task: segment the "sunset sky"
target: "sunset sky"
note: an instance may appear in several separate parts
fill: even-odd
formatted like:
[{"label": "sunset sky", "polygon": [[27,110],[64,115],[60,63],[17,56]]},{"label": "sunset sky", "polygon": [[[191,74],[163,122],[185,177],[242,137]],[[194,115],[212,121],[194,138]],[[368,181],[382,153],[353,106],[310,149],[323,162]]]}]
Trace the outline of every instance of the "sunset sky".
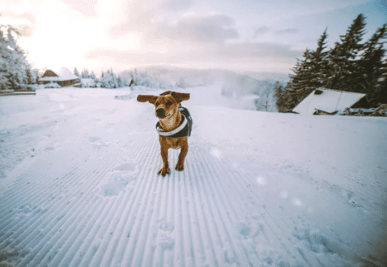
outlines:
[{"label": "sunset sky", "polygon": [[232,1],[228,0],[86,0],[0,0],[0,24],[9,24],[18,28],[22,34],[19,40],[20,47],[28,51],[28,59],[33,68],[47,68],[65,66],[71,70],[87,68],[97,72],[111,68],[118,71],[144,65],[169,65],[196,68],[216,68],[243,71],[288,73],[306,48],[314,49],[321,34],[327,28],[331,48],[360,12],[366,16],[366,40],[387,21],[387,0],[330,0],[322,1],[300,0],[273,0],[269,1],[249,0]]}]

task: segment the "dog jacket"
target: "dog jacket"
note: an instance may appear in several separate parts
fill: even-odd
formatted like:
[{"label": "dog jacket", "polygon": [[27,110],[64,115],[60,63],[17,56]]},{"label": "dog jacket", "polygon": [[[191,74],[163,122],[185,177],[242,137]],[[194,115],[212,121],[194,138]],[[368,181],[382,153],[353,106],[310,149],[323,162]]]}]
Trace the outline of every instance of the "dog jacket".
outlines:
[{"label": "dog jacket", "polygon": [[160,122],[157,122],[156,127],[156,129],[159,135],[165,137],[170,137],[174,138],[183,137],[189,137],[191,134],[193,122],[192,118],[188,110],[184,107],[179,107],[179,111],[182,115],[182,120],[179,126],[175,129],[171,131],[167,132],[163,131],[162,127],[160,126]]}]

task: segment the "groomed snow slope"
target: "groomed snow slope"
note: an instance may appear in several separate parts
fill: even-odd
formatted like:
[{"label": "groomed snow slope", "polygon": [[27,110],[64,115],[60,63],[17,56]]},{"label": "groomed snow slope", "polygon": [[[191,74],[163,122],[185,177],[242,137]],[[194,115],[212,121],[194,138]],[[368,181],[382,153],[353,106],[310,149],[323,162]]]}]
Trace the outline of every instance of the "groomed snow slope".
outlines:
[{"label": "groomed snow slope", "polygon": [[[192,88],[191,99],[184,104],[189,109],[195,122],[184,172],[173,172],[164,178],[157,175],[161,162],[153,108],[150,104],[136,102],[129,90],[77,89],[47,89],[37,91],[37,96],[12,96],[0,98],[0,266],[248,266],[386,266],[387,180],[387,120],[383,118],[308,116],[257,112],[228,108],[235,104],[217,94],[216,88]],[[174,167],[179,151],[170,150],[170,164]],[[130,95],[116,100],[115,95]]]}]

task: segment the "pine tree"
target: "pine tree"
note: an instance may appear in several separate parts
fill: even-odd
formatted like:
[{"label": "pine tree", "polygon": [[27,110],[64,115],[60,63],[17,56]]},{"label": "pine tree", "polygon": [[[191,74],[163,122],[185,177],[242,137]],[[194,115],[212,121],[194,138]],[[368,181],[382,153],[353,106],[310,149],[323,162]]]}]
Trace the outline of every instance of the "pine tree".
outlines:
[{"label": "pine tree", "polygon": [[363,14],[359,14],[347,31],[345,35],[340,36],[340,42],[336,42],[335,47],[331,49],[328,57],[329,63],[329,75],[327,83],[327,87],[333,89],[339,89],[345,91],[349,91],[362,92],[364,85],[359,83],[359,79],[362,75],[361,71],[358,67],[358,54],[363,50],[364,45],[360,43],[364,34],[365,29],[365,18]]},{"label": "pine tree", "polygon": [[274,86],[274,96],[276,100],[276,105],[279,112],[285,112],[286,110],[285,104],[284,101],[283,89],[284,89],[282,85],[281,85],[279,81],[277,81]]},{"label": "pine tree", "polygon": [[378,29],[368,42],[364,44],[365,49],[359,61],[359,66],[363,74],[360,81],[365,89],[361,92],[368,94],[368,99],[371,105],[374,106],[377,104],[378,99],[376,91],[378,82],[382,79],[382,77],[386,70],[383,63],[383,59],[386,52],[383,46],[383,40],[387,38],[387,24],[385,24],[380,28]]},{"label": "pine tree", "polygon": [[387,60],[386,58],[382,68],[383,69],[383,73],[382,78],[380,78],[376,86],[376,89],[374,90],[373,97],[371,100],[374,100],[370,103],[374,106],[378,106],[380,104],[387,104]]},{"label": "pine tree", "polygon": [[327,58],[328,54],[328,51],[326,51],[327,45],[327,39],[328,37],[327,32],[327,28],[323,33],[318,41],[318,46],[315,51],[311,51],[310,60],[310,70],[309,68],[310,76],[310,81],[308,85],[310,88],[314,89],[325,86],[327,81],[328,71],[328,62]]},{"label": "pine tree", "polygon": [[80,75],[76,67],[74,69],[74,75],[75,75],[80,78]]},{"label": "pine tree", "polygon": [[327,31],[326,29],[318,40],[318,45],[316,50],[306,49],[303,55],[303,60],[297,59],[296,66],[291,70],[295,73],[290,76],[291,79],[282,93],[282,105],[281,112],[289,112],[315,89],[323,86],[326,82],[328,71],[328,63],[327,58],[328,52],[324,50],[327,48]]}]

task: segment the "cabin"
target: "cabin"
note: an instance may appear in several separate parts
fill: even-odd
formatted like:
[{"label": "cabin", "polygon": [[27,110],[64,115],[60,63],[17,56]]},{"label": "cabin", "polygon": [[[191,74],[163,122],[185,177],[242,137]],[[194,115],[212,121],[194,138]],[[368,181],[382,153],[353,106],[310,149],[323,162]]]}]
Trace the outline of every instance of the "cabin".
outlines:
[{"label": "cabin", "polygon": [[62,87],[74,85],[80,83],[80,79],[66,68],[62,66],[59,70],[55,70],[47,69],[43,74],[38,80],[39,84],[56,83]]},{"label": "cabin", "polygon": [[355,108],[369,109],[369,104],[365,94],[352,92],[335,90],[331,89],[322,88],[318,88],[311,93],[294,108],[293,112],[300,114],[307,115],[332,115],[340,113],[346,109]]}]

